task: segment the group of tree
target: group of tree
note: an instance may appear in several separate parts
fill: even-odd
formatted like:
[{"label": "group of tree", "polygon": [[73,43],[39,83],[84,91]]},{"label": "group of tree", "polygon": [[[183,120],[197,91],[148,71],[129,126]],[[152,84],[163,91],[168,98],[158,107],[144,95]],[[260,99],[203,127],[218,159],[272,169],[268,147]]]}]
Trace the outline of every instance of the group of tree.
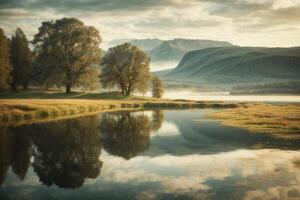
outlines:
[{"label": "group of tree", "polygon": [[8,87],[8,83],[10,79],[11,64],[10,61],[10,45],[9,40],[5,35],[2,29],[0,27],[0,49],[1,47],[0,56],[0,90],[4,89],[4,88]]},{"label": "group of tree", "polygon": [[4,32],[0,27],[0,45],[1,49],[0,56],[0,70],[1,74],[0,79],[0,89],[4,89],[10,86],[13,91],[16,91],[19,86],[21,86],[27,90],[30,79],[31,73],[31,69],[33,57],[33,53],[29,47],[29,42],[26,37],[23,31],[18,27],[10,39],[5,36]]},{"label": "group of tree", "polygon": [[17,90],[20,85],[27,90],[29,83],[48,87],[65,87],[66,93],[70,93],[73,87],[79,87],[89,89],[96,89],[100,83],[106,88],[120,89],[123,95],[130,95],[134,92],[139,92],[145,94],[149,89],[152,78],[152,92],[154,97],[160,98],[162,95],[162,82],[156,77],[153,78],[149,68],[150,59],[148,55],[137,47],[127,43],[111,48],[110,48],[103,57],[100,47],[102,40],[99,32],[95,27],[86,25],[81,21],[75,18],[64,18],[53,21],[42,22],[31,44],[27,39],[23,31],[19,27],[15,32],[10,39],[6,37],[2,29],[0,31],[0,45],[2,49],[0,56],[0,70],[1,74],[0,81],[0,89],[10,86],[13,91]]}]

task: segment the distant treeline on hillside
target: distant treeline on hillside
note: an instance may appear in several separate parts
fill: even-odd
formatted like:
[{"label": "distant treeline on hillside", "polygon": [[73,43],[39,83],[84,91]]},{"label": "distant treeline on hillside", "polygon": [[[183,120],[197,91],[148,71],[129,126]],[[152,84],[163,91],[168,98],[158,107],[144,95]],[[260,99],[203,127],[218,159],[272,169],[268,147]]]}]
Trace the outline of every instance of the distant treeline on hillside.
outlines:
[{"label": "distant treeline on hillside", "polygon": [[233,87],[229,94],[231,94],[235,95],[236,94],[300,94],[300,81],[291,81],[289,82],[278,82],[261,84],[257,85],[253,85],[239,86]]}]

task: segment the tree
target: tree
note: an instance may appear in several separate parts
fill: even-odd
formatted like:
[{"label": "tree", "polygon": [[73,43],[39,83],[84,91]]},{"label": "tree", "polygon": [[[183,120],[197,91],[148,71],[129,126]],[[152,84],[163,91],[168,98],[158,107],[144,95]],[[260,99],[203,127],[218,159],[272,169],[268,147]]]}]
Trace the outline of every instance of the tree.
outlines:
[{"label": "tree", "polygon": [[26,36],[22,30],[23,29],[17,28],[11,39],[11,58],[12,68],[11,76],[12,78],[10,83],[12,91],[16,91],[19,85],[23,85],[23,89],[27,89],[30,80],[31,68],[32,61],[33,55],[29,47],[29,42],[26,37]]},{"label": "tree", "polygon": [[[47,61],[48,63],[46,68],[40,71],[47,74],[49,70],[51,76],[58,76],[66,88],[66,93],[70,93],[73,86],[77,85],[82,77],[88,74],[91,68],[95,67],[95,64],[100,62],[100,50],[99,46],[101,42],[101,38],[98,30],[92,26],[87,26],[81,21],[75,18],[63,18],[55,21],[43,22],[41,27],[39,28],[39,32],[34,37],[33,44],[39,58],[40,62]],[[56,79],[52,77],[52,81]]]},{"label": "tree", "polygon": [[99,75],[100,77],[100,71],[99,69],[95,67],[96,68],[91,68],[88,72],[81,77],[79,81],[79,85],[83,87],[84,90],[88,90],[92,91],[98,89],[96,88],[100,88]]},{"label": "tree", "polygon": [[102,67],[103,65],[101,80],[104,87],[109,87],[117,85],[121,89],[123,94],[129,96],[134,90],[138,90],[144,86],[149,84],[151,76],[149,69],[149,65],[150,61],[149,57],[141,50],[139,48],[128,43],[124,43],[124,44],[111,48],[107,52],[102,61]]},{"label": "tree", "polygon": [[32,77],[34,84],[41,85],[45,84],[46,89],[47,89],[52,86],[58,86],[63,85],[63,75],[60,70],[59,68],[53,67],[52,62],[51,56],[47,55],[39,54],[36,58],[34,63],[33,64]]},{"label": "tree", "polygon": [[152,96],[156,98],[161,98],[163,94],[164,90],[163,92],[163,84],[161,80],[156,76],[155,75],[152,79]]},{"label": "tree", "polygon": [[1,48],[0,55],[0,90],[7,88],[10,75],[11,68],[10,59],[10,50],[9,39],[5,36],[4,32],[0,27],[0,50]]}]

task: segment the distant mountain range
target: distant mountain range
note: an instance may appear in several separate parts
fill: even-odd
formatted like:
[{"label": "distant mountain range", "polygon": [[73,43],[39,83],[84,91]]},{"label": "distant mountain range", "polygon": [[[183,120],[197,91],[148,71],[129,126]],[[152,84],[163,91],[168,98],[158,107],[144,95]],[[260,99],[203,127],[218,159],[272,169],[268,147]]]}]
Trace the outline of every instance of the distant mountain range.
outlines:
[{"label": "distant mountain range", "polygon": [[207,40],[185,39],[162,40],[155,38],[153,39],[128,39],[114,40],[110,42],[109,46],[115,46],[123,43],[128,42],[136,46],[137,46],[145,51],[150,55],[152,62],[163,62],[161,61],[169,62],[173,61],[178,63],[186,53],[193,50],[197,50],[206,48],[217,47],[222,47],[233,46],[232,44],[227,42]]},{"label": "distant mountain range", "polygon": [[300,80],[300,47],[286,48],[272,48],[246,47],[230,46],[228,47],[222,47],[210,48],[188,52],[182,59],[176,68],[169,70],[162,71],[156,73],[165,81],[201,85],[236,85],[254,83],[264,83]]},{"label": "distant mountain range", "polygon": [[219,41],[205,40],[183,39],[173,39],[175,40],[162,41],[160,45],[150,51],[150,55],[153,61],[178,61],[189,51],[202,49],[214,47],[222,47],[233,46],[231,43]]}]

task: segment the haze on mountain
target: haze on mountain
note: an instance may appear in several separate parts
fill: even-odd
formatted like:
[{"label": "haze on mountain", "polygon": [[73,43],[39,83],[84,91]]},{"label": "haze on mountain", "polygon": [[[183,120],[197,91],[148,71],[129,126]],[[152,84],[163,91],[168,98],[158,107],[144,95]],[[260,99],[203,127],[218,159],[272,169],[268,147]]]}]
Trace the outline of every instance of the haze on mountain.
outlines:
[{"label": "haze on mountain", "polygon": [[222,86],[226,85],[230,86],[242,84],[251,84],[277,82],[294,81],[300,80],[300,47],[284,48],[245,47],[232,46],[230,47],[222,47],[210,48],[188,52],[180,62],[176,68],[155,73],[160,76],[165,82],[172,82],[199,85],[217,85]]},{"label": "haze on mountain", "polygon": [[234,46],[228,42],[218,41],[199,39],[188,39],[178,38],[170,40],[163,40],[156,38],[147,38],[145,39],[121,39],[113,40],[109,43],[109,47],[111,47],[122,44],[126,42],[130,43],[138,47],[144,51],[150,56],[151,60],[150,67],[152,71],[159,71],[168,69],[175,68],[186,53],[193,50],[197,50],[207,48],[215,47],[219,47]]},{"label": "haze on mountain", "polygon": [[123,43],[128,42],[140,48],[148,53],[151,58],[151,62],[179,62],[186,53],[190,51],[214,47],[221,47],[232,46],[232,44],[228,42],[198,39],[186,39],[178,38],[171,40],[162,40],[155,38],[152,39],[148,38],[146,39],[122,39],[114,40],[109,43],[112,46],[118,45]]}]

